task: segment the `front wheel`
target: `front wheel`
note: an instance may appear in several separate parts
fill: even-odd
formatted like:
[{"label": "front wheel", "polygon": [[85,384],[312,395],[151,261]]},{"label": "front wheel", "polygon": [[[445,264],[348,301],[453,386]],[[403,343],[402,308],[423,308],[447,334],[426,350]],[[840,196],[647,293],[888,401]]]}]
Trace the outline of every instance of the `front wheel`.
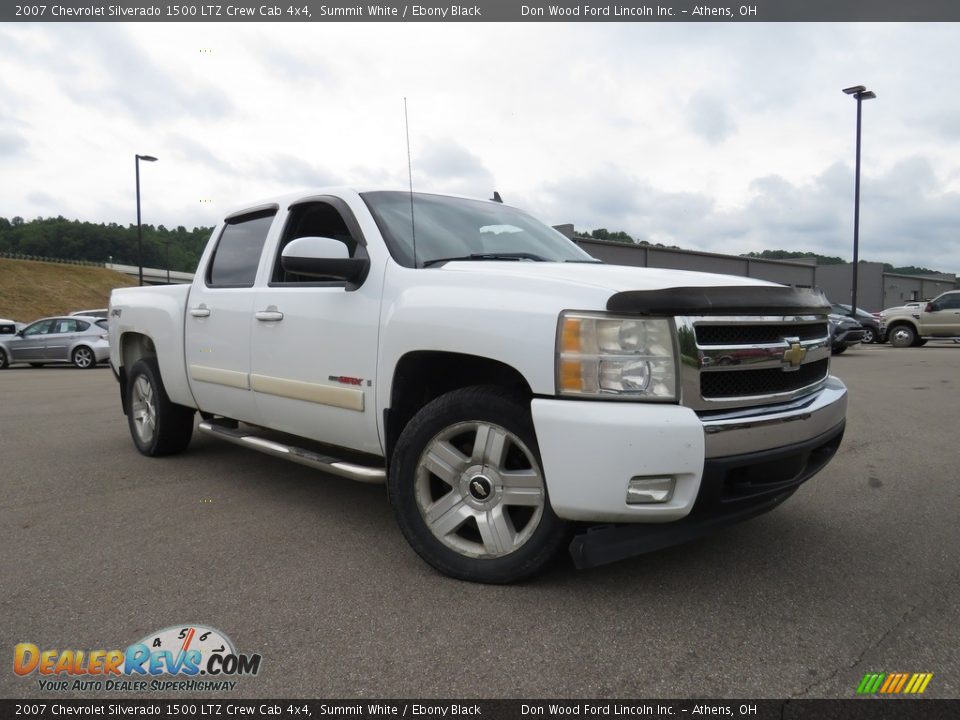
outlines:
[{"label": "front wheel", "polygon": [[6,352],[3,348],[0,348],[0,369],[4,369],[8,367],[9,363],[8,358]]},{"label": "front wheel", "polygon": [[832,355],[839,355],[843,353],[847,350],[846,346],[841,345],[839,346],[835,346],[832,350]]},{"label": "front wheel", "polygon": [[192,438],[194,409],[172,403],[164,390],[156,360],[152,358],[144,358],[134,364],[129,374],[126,398],[128,422],[134,444],[141,453],[148,456],[159,456],[180,453],[186,448]]},{"label": "front wheel", "polygon": [[528,403],[496,387],[470,387],[449,392],[425,406],[406,426],[398,439],[388,477],[389,490],[399,527],[414,550],[428,563],[449,576],[474,582],[509,583],[534,575],[552,559],[567,539],[567,524],[556,516],[550,505]]},{"label": "front wheel", "polygon": [[900,348],[909,347],[915,345],[917,339],[917,335],[911,326],[907,325],[897,325],[888,332],[888,339],[891,345]]},{"label": "front wheel", "polygon": [[868,328],[865,328],[862,340],[862,344],[871,344],[877,341],[876,337],[872,329]]}]

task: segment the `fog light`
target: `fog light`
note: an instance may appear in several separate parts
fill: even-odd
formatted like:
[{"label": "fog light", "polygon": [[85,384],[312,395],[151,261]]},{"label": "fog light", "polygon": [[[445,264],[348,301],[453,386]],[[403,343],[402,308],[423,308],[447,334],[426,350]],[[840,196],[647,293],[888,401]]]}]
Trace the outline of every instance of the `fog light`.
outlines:
[{"label": "fog light", "polygon": [[671,477],[633,477],[628,483],[626,495],[626,504],[640,504],[663,503],[668,502],[672,497],[675,485],[675,479]]}]

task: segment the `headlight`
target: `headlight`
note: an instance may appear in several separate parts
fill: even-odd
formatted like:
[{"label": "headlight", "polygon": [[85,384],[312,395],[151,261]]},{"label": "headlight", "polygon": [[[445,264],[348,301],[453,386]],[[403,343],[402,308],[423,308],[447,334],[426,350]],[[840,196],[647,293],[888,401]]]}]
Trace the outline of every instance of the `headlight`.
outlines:
[{"label": "headlight", "polygon": [[652,400],[675,401],[677,397],[677,372],[671,321],[664,318],[642,318],[613,316],[601,313],[568,312],[560,314],[556,358],[557,392],[561,395],[587,396],[631,400]]}]

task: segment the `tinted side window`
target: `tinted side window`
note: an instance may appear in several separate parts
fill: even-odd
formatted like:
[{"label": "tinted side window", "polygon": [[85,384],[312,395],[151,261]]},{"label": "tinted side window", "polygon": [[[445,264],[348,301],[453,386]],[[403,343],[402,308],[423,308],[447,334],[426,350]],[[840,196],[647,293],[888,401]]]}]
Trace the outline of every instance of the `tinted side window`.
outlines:
[{"label": "tinted side window", "polygon": [[325,237],[335,239],[345,244],[349,257],[356,257],[358,242],[341,213],[330,204],[322,202],[301,204],[293,208],[286,224],[285,230],[278,247],[270,283],[290,283],[301,282],[316,283],[321,278],[294,275],[283,270],[281,263],[282,251],[292,240],[303,237]]},{"label": "tinted side window", "polygon": [[44,320],[31,325],[24,330],[24,336],[29,336],[49,333],[55,321],[53,320]]},{"label": "tinted side window", "polygon": [[222,233],[207,272],[207,284],[213,286],[232,286],[251,287],[254,282],[261,253],[268,232],[276,211],[270,211],[241,217],[231,220]]},{"label": "tinted side window", "polygon": [[960,294],[950,294],[952,295],[947,295],[941,298],[937,303],[940,309],[956,309],[960,308]]},{"label": "tinted side window", "polygon": [[16,330],[15,325],[5,324],[0,324],[0,335],[15,334]]},{"label": "tinted side window", "polygon": [[109,328],[108,320],[104,319],[103,319],[96,321],[97,326],[105,330],[108,330]]}]

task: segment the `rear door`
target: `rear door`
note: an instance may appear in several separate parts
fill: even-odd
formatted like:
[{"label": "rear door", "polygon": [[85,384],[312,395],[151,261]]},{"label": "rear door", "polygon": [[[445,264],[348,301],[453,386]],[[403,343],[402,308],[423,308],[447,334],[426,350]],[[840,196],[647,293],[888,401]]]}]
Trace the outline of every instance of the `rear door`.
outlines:
[{"label": "rear door", "polygon": [[69,350],[80,329],[84,329],[89,326],[88,323],[78,321],[73,318],[59,318],[54,321],[49,333],[44,336],[44,345],[43,356],[45,360],[58,361],[69,360]]},{"label": "rear door", "polygon": [[185,321],[185,348],[187,372],[192,392],[200,410],[251,423],[256,421],[256,410],[250,386],[250,332],[253,312],[254,286],[263,248],[277,210],[276,204],[253,209],[228,217],[222,225],[217,239],[206,252],[188,298]]}]

